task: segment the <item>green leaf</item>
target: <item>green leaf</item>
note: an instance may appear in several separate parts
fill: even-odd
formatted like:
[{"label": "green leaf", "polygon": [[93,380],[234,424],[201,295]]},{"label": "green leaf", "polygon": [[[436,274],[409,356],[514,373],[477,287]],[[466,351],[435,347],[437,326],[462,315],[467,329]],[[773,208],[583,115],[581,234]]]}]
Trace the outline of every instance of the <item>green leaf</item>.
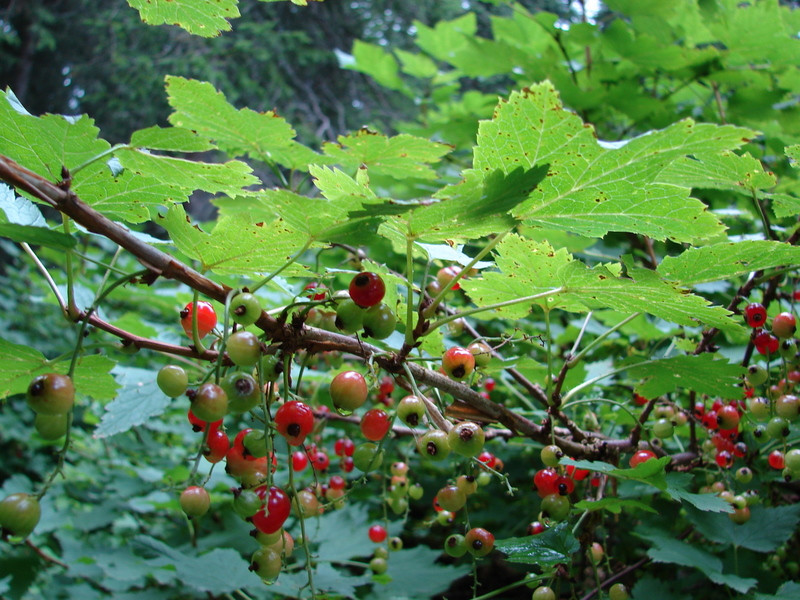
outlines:
[{"label": "green leaf", "polygon": [[353,69],[371,76],[382,86],[391,89],[411,93],[399,74],[399,67],[396,59],[382,47],[359,40],[356,40],[353,46],[352,54],[356,62],[346,65],[346,68]]},{"label": "green leaf", "polygon": [[765,194],[760,196],[760,197],[769,199],[772,204],[772,209],[776,216],[776,217],[781,218],[796,216],[800,211],[800,198],[786,194],[778,193],[773,194]]},{"label": "green leaf", "polygon": [[624,314],[644,312],[681,325],[694,326],[702,324],[725,330],[741,329],[741,325],[730,318],[730,312],[723,308],[712,306],[702,297],[688,293],[684,290],[660,278],[658,274],[650,270],[627,266],[625,276],[618,277],[602,264],[591,269],[576,260],[559,270],[559,277],[568,290],[564,298],[582,303],[587,309],[610,308]]},{"label": "green leaf", "polygon": [[47,222],[38,207],[32,202],[25,198],[16,196],[12,188],[0,182],[0,223],[4,223],[40,227],[47,227]]},{"label": "green leaf", "polygon": [[149,419],[162,414],[171,403],[171,399],[164,395],[157,386],[153,371],[144,369],[118,366],[114,372],[118,383],[122,386],[114,400],[105,406],[105,412],[100,423],[95,430],[94,437],[103,438],[127,431],[133,427],[143,424]]},{"label": "green leaf", "polygon": [[567,457],[561,459],[560,463],[592,471],[600,472],[619,479],[638,481],[651,485],[663,491],[667,491],[667,483],[665,475],[665,467],[670,463],[670,458],[666,456],[658,459],[651,459],[639,464],[635,468],[620,469],[606,462],[581,460],[577,461]]},{"label": "green leaf", "polygon": [[510,538],[495,541],[495,549],[505,554],[508,562],[546,566],[550,566],[561,563],[570,563],[572,555],[579,550],[580,544],[571,531],[568,523],[560,523],[537,535],[520,538]]},{"label": "green leaf", "polygon": [[207,82],[169,76],[167,80],[168,101],[175,111],[168,119],[175,126],[192,130],[214,141],[219,148],[231,156],[249,156],[253,159],[269,163],[277,162],[291,168],[304,168],[311,162],[323,162],[324,158],[294,141],[296,133],[286,120],[272,111],[261,113],[245,108],[238,110],[227,101],[224,95]]},{"label": "green leaf", "polygon": [[691,248],[674,257],[666,256],[656,270],[665,279],[677,282],[683,285],[691,286],[714,281],[729,279],[755,271],[783,266],[800,264],[800,248],[782,242],[762,240],[744,240],[735,243],[731,242],[716,244],[699,248]]},{"label": "green leaf", "polygon": [[635,387],[636,392],[647,398],[652,398],[678,390],[691,391],[698,393],[730,398],[741,398],[741,379],[746,371],[741,365],[732,363],[725,359],[719,359],[707,353],[699,355],[680,355],[663,359],[656,359],[633,365],[628,370],[629,376],[640,380]]},{"label": "green leaf", "polygon": [[768,594],[757,593],[753,596],[753,600],[796,600],[800,595],[800,583],[792,581],[786,581],[779,588],[774,595]]},{"label": "green leaf", "polygon": [[[202,138],[194,131],[177,127],[163,128],[156,125],[148,128],[133,132],[130,145],[137,148],[145,148],[153,150],[180,152],[203,152],[216,148],[207,140]],[[169,84],[174,78],[168,76],[167,81],[169,90]]]},{"label": "green leaf", "polygon": [[731,574],[722,573],[722,560],[692,545],[677,540],[655,536],[650,538],[654,545],[648,551],[648,555],[653,561],[658,562],[697,568],[713,582],[727,586],[741,593],[745,593],[757,584],[757,580],[749,578],[744,578]]},{"label": "green leaf", "polygon": [[598,500],[582,500],[576,503],[574,507],[580,510],[596,511],[599,510],[606,510],[614,514],[620,514],[623,510],[632,509],[638,509],[657,514],[657,511],[647,504],[638,500],[609,497]]},{"label": "green leaf", "polygon": [[687,488],[692,485],[692,476],[687,473],[670,472],[666,474],[667,484],[667,492],[673,499],[687,502],[699,510],[708,512],[729,513],[733,512],[732,506],[727,502],[714,493],[697,494],[688,491]]},{"label": "green leaf", "polygon": [[143,21],[151,25],[177,25],[192,34],[204,37],[215,37],[223,31],[231,31],[231,26],[228,20],[239,17],[238,0],[128,0],[130,6],[138,10]]},{"label": "green leaf", "polygon": [[[554,250],[548,243],[527,240],[515,234],[509,234],[497,246],[496,264],[500,272],[486,271],[478,278],[470,278],[463,281],[462,286],[476,305],[481,306],[502,302],[512,298],[520,298],[538,294],[559,287],[562,283],[557,273],[574,259],[565,249]],[[493,314],[512,319],[521,318],[528,314],[534,301],[496,309]],[[582,304],[568,301],[560,296],[552,301],[562,308],[576,311],[583,310]],[[541,299],[534,302],[540,306],[548,303],[546,299]]]},{"label": "green leaf", "polygon": [[[35,117],[27,113],[21,113],[11,103],[17,99],[9,92],[0,92],[0,154],[7,156],[34,172],[53,182],[62,181],[62,167],[73,168],[109,149],[110,145],[105,140],[97,139],[99,131],[94,125],[94,121],[88,117],[70,118],[58,115],[48,114],[41,117]],[[98,169],[103,165],[93,165],[87,172]],[[87,173],[81,172],[77,181]]]},{"label": "green leaf", "polygon": [[409,217],[409,227],[416,238],[428,241],[477,239],[484,236],[510,230],[516,222],[508,213],[519,203],[526,199],[547,174],[547,164],[526,170],[519,168],[507,174],[500,170],[495,171],[482,180],[471,177],[461,184],[448,187],[436,194],[439,202],[415,209]]},{"label": "green leaf", "polygon": [[758,190],[773,188],[777,180],[772,173],[765,172],[761,163],[750,155],[741,156],[729,151],[724,151],[719,153],[696,153],[689,157],[681,157],[665,169],[659,176],[659,180],[676,185],[695,188],[729,190],[749,195]]},{"label": "green leaf", "polygon": [[40,245],[63,250],[71,248],[76,245],[76,240],[72,236],[59,232],[51,230],[45,227],[0,223],[0,237],[5,237],[19,243],[25,242],[34,245]]},{"label": "green leaf", "polygon": [[532,225],[564,229],[585,235],[599,237],[610,231],[625,231],[647,235],[656,239],[689,242],[712,238],[723,232],[723,226],[700,201],[689,197],[689,188],[664,183],[658,178],[661,171],[675,160],[699,152],[723,151],[739,147],[746,139],[754,137],[754,131],[728,126],[722,127],[685,120],[659,131],[655,131],[626,141],[603,146],[594,138],[594,131],[571,112],[564,109],[552,84],[546,82],[513,94],[498,105],[493,120],[481,122],[473,168],[487,173],[499,168],[508,172],[519,167],[528,168],[545,163],[551,164],[548,177],[513,214]]},{"label": "green leaf", "polygon": [[181,190],[190,191],[200,190],[210,193],[222,193],[230,195],[242,194],[244,188],[260,183],[252,173],[252,169],[247,164],[235,160],[224,163],[207,163],[187,160],[130,149],[121,149],[116,154],[124,168],[139,176],[143,176],[163,182]]},{"label": "green leaf", "polygon": [[745,523],[740,525],[734,523],[725,515],[710,514],[693,510],[688,510],[688,517],[700,533],[712,542],[737,546],[759,552],[773,552],[790,538],[800,522],[800,505],[794,505],[773,507],[751,506],[751,519]]},{"label": "green leaf", "polygon": [[[168,231],[177,248],[186,255],[201,262],[201,270],[211,270],[219,274],[253,275],[272,272],[283,266],[290,257],[304,246],[306,237],[291,230],[280,219],[269,222],[254,223],[247,214],[239,214],[219,219],[211,232],[207,233],[190,223],[182,206],[173,206],[158,222]],[[298,275],[304,272],[303,267],[294,264],[283,273],[289,275]]]},{"label": "green leaf", "polygon": [[199,556],[192,556],[179,551],[149,536],[139,535],[134,538],[135,544],[159,555],[160,557],[148,560],[151,565],[164,569],[174,570],[179,581],[193,589],[213,595],[223,595],[245,587],[259,588],[264,585],[257,576],[248,570],[248,562],[236,551],[230,548],[213,550]]},{"label": "green leaf", "polygon": [[90,174],[79,181],[73,189],[82,200],[111,219],[122,220],[132,223],[141,223],[150,219],[150,209],[162,205],[188,201],[189,190],[151,176],[138,174],[126,169],[114,176],[109,169],[102,169]]},{"label": "green leaf", "polygon": [[[619,265],[601,265],[591,268],[576,260],[563,249],[556,251],[547,243],[527,240],[513,234],[507,236],[498,244],[496,262],[500,272],[484,272],[482,277],[467,280],[461,285],[479,307],[545,292],[564,286],[565,290],[550,297],[536,300],[537,304],[578,312],[606,308],[612,309],[621,314],[644,312],[681,325],[695,326],[701,323],[729,330],[742,327],[727,316],[731,313],[720,307],[713,307],[703,298],[692,294],[662,279],[650,270],[626,266],[625,276],[620,276]],[[532,302],[497,309],[495,314],[509,318],[521,318],[529,312]]]},{"label": "green leaf", "polygon": [[435,179],[436,173],[429,165],[438,161],[453,149],[448,145],[406,134],[389,137],[363,128],[357,132],[346,136],[339,136],[336,143],[326,143],[323,147],[324,154],[336,160],[340,165],[356,170],[364,164],[371,175],[384,175],[398,179]]}]

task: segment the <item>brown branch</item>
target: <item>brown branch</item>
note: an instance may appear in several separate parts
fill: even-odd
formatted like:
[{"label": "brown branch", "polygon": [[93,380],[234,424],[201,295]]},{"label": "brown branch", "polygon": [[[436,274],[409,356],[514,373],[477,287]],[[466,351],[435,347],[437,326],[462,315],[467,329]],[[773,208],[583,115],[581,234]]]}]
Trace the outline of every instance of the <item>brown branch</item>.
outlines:
[{"label": "brown branch", "polygon": [[45,561],[50,563],[55,564],[65,569],[69,569],[69,565],[54,557],[50,555],[33,543],[30,539],[25,539],[25,545],[35,552],[37,555]]},{"label": "brown branch", "polygon": [[[550,427],[538,425],[508,408],[485,398],[467,385],[454,381],[439,373],[412,363],[404,364],[403,358],[355,338],[303,325],[286,324],[263,312],[256,324],[275,343],[280,344],[283,350],[289,352],[304,350],[312,353],[335,350],[372,361],[388,372],[396,375],[405,373],[405,365],[417,383],[434,387],[455,398],[463,401],[504,425],[512,435],[524,436],[543,443],[550,443]],[[46,203],[71,218],[89,231],[107,238],[129,252],[156,275],[181,282],[211,299],[224,303],[231,288],[213,281],[169,255],[139,240],[129,230],[114,222],[84,203],[67,186],[68,174],[64,174],[65,184],[57,185],[0,154],[0,179]],[[574,459],[604,457],[607,453],[625,451],[631,448],[630,440],[608,440],[592,439],[590,443],[580,443],[566,436],[558,435],[554,442]],[[155,341],[137,337],[90,316],[90,322],[106,331],[145,347],[211,360],[218,355],[206,354],[199,355],[191,348],[158,345]],[[547,405],[547,399],[542,389],[514,369],[508,369],[509,374],[538,400]]]}]

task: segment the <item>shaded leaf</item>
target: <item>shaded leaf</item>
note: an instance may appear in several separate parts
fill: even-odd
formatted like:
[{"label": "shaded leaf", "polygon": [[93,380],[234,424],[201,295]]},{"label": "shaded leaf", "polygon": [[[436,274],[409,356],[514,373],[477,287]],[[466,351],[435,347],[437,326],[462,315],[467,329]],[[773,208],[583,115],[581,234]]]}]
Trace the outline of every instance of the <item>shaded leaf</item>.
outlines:
[{"label": "shaded leaf", "polygon": [[294,141],[296,133],[287,121],[272,111],[260,113],[247,108],[237,109],[228,102],[223,94],[215,89],[211,83],[171,76],[167,80],[168,101],[175,111],[168,119],[175,126],[192,130],[214,141],[219,148],[231,156],[247,156],[263,162],[277,162],[291,168],[306,168],[309,162],[324,162],[324,158]]},{"label": "shaded leaf", "polygon": [[670,256],[664,258],[656,271],[664,278],[688,286],[728,279],[758,270],[778,267],[784,265],[793,265],[800,264],[800,248],[782,242],[762,240],[744,240],[735,243],[731,242],[716,244],[699,248],[691,248],[674,257]]},{"label": "shaded leaf", "polygon": [[130,367],[119,367],[115,369],[116,380],[122,386],[114,400],[105,406],[105,410],[100,423],[95,430],[94,437],[99,438],[106,437],[127,431],[131,428],[142,424],[152,417],[162,414],[172,401],[159,389],[152,371]]},{"label": "shaded leaf", "polygon": [[128,0],[129,5],[138,10],[143,21],[151,25],[177,25],[192,34],[204,37],[215,37],[223,31],[231,31],[231,26],[228,20],[239,17],[238,0]]},{"label": "shaded leaf", "polygon": [[[207,233],[189,222],[182,206],[172,206],[165,216],[161,216],[159,222],[169,233],[178,249],[188,256],[201,262],[203,270],[211,270],[219,274],[248,274],[267,273],[282,267],[290,256],[302,248],[306,240],[305,236],[288,229],[281,220],[256,223],[246,214],[239,214],[219,219],[211,232]],[[303,272],[300,266],[292,265],[283,273],[296,274]]]},{"label": "shaded leaf", "polygon": [[628,231],[660,239],[688,242],[711,238],[723,232],[722,225],[700,201],[689,197],[689,188],[665,183],[658,178],[661,171],[675,160],[699,152],[723,151],[736,148],[756,133],[749,130],[728,126],[721,127],[684,120],[663,130],[651,132],[606,149],[597,142],[592,128],[586,125],[574,114],[564,109],[552,84],[545,82],[512,94],[498,105],[492,120],[481,122],[474,162],[474,169],[488,173],[499,167],[507,172],[519,167],[528,168],[548,162],[551,170],[540,186],[513,213],[531,225],[564,229],[585,235],[599,237],[610,231]]},{"label": "shaded leaf", "polygon": [[424,179],[434,179],[437,173],[428,165],[438,162],[443,156],[451,151],[450,146],[407,134],[388,137],[366,129],[362,129],[347,136],[340,135],[337,139],[337,143],[326,143],[323,147],[323,152],[343,166],[357,170],[362,164],[366,166],[370,174],[381,175],[403,179],[419,178]]},{"label": "shaded leaf", "polygon": [[759,552],[772,552],[789,539],[800,522],[800,505],[796,505],[773,507],[751,506],[751,519],[745,523],[740,525],[734,523],[725,515],[710,514],[689,509],[689,518],[701,534],[711,541],[745,548]]},{"label": "shaded leaf", "polygon": [[652,398],[678,390],[691,390],[701,394],[706,394],[730,398],[741,398],[741,379],[746,371],[741,365],[732,363],[725,359],[719,359],[707,353],[699,355],[680,355],[662,359],[651,360],[629,366],[628,375],[639,380],[634,389],[639,394],[647,398]]},{"label": "shaded leaf", "polygon": [[657,511],[647,504],[637,500],[611,497],[607,497],[599,500],[582,500],[576,503],[574,507],[580,510],[596,511],[599,510],[606,510],[614,514],[619,514],[625,509],[638,509],[653,513],[657,513]]},{"label": "shaded leaf", "polygon": [[191,556],[177,550],[149,536],[140,535],[134,538],[135,544],[161,556],[147,561],[154,567],[174,569],[180,582],[196,590],[216,595],[221,595],[245,587],[251,586],[256,589],[263,584],[257,576],[248,570],[248,562],[234,549],[216,549],[199,556]]},{"label": "shaded leaf", "polygon": [[495,541],[495,548],[506,555],[506,560],[513,563],[532,564],[550,566],[561,563],[570,563],[572,554],[579,550],[580,544],[571,532],[568,523],[560,523],[534,536],[529,536],[521,538],[510,538]]}]

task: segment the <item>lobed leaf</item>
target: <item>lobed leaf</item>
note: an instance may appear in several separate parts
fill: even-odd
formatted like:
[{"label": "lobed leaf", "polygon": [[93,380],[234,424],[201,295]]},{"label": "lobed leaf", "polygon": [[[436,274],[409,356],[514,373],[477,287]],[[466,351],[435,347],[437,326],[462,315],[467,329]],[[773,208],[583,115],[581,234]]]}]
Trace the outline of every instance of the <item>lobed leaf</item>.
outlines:
[{"label": "lobed leaf", "polygon": [[701,124],[686,120],[626,141],[602,145],[595,139],[593,129],[563,107],[552,84],[545,82],[513,93],[499,104],[492,120],[481,122],[474,157],[474,169],[487,173],[499,168],[508,172],[519,167],[528,168],[544,163],[551,164],[547,179],[512,213],[530,225],[564,229],[584,235],[600,237],[611,231],[624,231],[647,235],[656,239],[691,242],[712,238],[723,232],[723,226],[700,201],[689,197],[689,188],[662,181],[659,176],[666,167],[682,157],[699,152],[726,151],[740,146],[756,132],[742,128]]},{"label": "lobed leaf", "polygon": [[513,563],[530,564],[545,566],[550,566],[562,563],[570,563],[572,555],[579,550],[580,544],[572,533],[568,523],[562,522],[537,535],[520,538],[510,538],[495,541],[495,548],[506,555],[506,560]]},{"label": "lobed leaf", "polygon": [[782,242],[762,240],[744,240],[737,242],[728,242],[697,248],[691,248],[674,257],[665,257],[656,270],[665,279],[688,286],[728,279],[755,271],[779,267],[785,265],[800,265],[800,248]]},{"label": "lobed leaf", "polygon": [[740,365],[732,363],[725,359],[720,359],[706,353],[699,355],[681,355],[668,358],[649,360],[639,364],[631,365],[628,371],[629,376],[640,380],[634,388],[637,393],[647,398],[653,398],[679,390],[692,391],[697,393],[726,398],[740,398],[742,394],[741,382],[746,370]]},{"label": "lobed leaf", "polygon": [[[190,223],[182,206],[173,206],[158,221],[169,233],[177,248],[186,255],[201,262],[201,270],[211,270],[218,274],[254,275],[272,272],[283,266],[289,258],[303,247],[307,237],[288,228],[281,219],[255,223],[248,214],[238,214],[220,218],[209,234]],[[292,265],[283,273],[293,275],[303,274],[303,267]]]},{"label": "lobed leaf", "polygon": [[204,37],[215,37],[223,31],[231,31],[231,26],[228,20],[239,17],[238,0],[128,0],[129,5],[139,11],[141,19],[146,23],[152,25],[177,25],[192,34]]}]

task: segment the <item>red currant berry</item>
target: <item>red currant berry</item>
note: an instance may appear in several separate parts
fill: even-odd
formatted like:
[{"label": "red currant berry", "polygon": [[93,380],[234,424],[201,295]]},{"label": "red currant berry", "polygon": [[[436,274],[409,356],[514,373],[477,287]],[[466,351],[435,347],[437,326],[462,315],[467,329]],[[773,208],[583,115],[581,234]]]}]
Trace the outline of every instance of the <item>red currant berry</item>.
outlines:
[{"label": "red currant berry", "polygon": [[482,528],[474,528],[465,533],[465,541],[468,552],[474,556],[479,557],[485,556],[491,552],[494,546],[494,535],[488,531]]},{"label": "red currant berry", "polygon": [[343,457],[348,456],[352,456],[353,452],[355,449],[355,443],[348,438],[340,438],[335,441],[334,447],[334,451],[337,456]]},{"label": "red currant berry", "polygon": [[191,409],[195,416],[205,421],[213,422],[222,419],[228,410],[228,397],[224,390],[219,386],[213,383],[205,383],[198,388],[191,399],[192,404]]},{"label": "red currant berry", "polygon": [[243,330],[239,330],[228,337],[225,347],[229,358],[236,365],[244,367],[252,367],[258,362],[261,356],[261,346],[258,337],[252,332]]},{"label": "red currant berry", "polygon": [[[211,303],[206,301],[197,301],[197,321],[198,337],[201,339],[214,329],[217,323],[217,316]],[[192,339],[193,317],[193,308],[194,304],[190,302],[184,309],[180,311],[180,318],[181,324],[187,336]]]},{"label": "red currant berry", "polygon": [[252,521],[256,528],[263,533],[270,534],[279,530],[287,519],[291,510],[291,503],[287,494],[281,489],[274,486],[269,488],[268,493],[266,486],[259,486],[255,491],[265,503],[265,507],[260,510],[252,517]]},{"label": "red currant berry", "polygon": [[346,482],[344,478],[338,475],[333,475],[329,480],[329,489],[335,489],[340,490],[345,488]]},{"label": "red currant berry", "polygon": [[352,300],[359,306],[363,308],[368,308],[378,304],[383,298],[385,294],[385,285],[380,275],[372,272],[362,272],[353,277],[349,286],[349,294]]},{"label": "red currant berry", "polygon": [[477,457],[478,461],[484,464],[489,468],[494,468],[497,462],[497,458],[493,454],[488,451],[483,451]]},{"label": "red currant berry", "polygon": [[457,282],[451,286],[452,281],[461,271],[460,267],[454,266],[440,268],[437,273],[436,278],[437,282],[441,289],[448,287],[453,290],[458,290],[461,285]]},{"label": "red currant berry", "polygon": [[569,476],[576,481],[581,481],[587,477],[590,473],[590,471],[586,469],[578,468],[573,465],[567,465],[566,471]]},{"label": "red currant berry", "polygon": [[759,303],[750,303],[745,308],[744,314],[748,325],[753,328],[758,328],[763,326],[766,321],[767,315],[765,307]]},{"label": "red currant berry", "polygon": [[366,381],[362,375],[355,371],[344,371],[335,376],[330,385],[330,394],[334,407],[341,412],[346,413],[350,413],[364,404],[368,396],[368,390]]},{"label": "red currant berry", "polygon": [[475,367],[475,359],[472,353],[465,348],[459,347],[452,347],[445,352],[442,358],[442,367],[445,373],[454,380],[461,380],[471,375]]},{"label": "red currant berry", "polygon": [[297,450],[292,455],[292,466],[294,471],[302,471],[308,466],[309,462],[308,456],[305,452]]},{"label": "red currant berry", "polygon": [[210,506],[210,498],[206,489],[199,486],[189,486],[180,494],[180,504],[183,511],[188,517],[197,517],[201,516],[207,512]]},{"label": "red currant berry", "polygon": [[216,463],[221,461],[226,455],[230,447],[229,439],[225,432],[219,429],[209,430],[206,441],[206,448],[203,453],[207,461],[211,463]]},{"label": "red currant berry", "polygon": [[717,465],[721,468],[727,469],[731,467],[733,463],[734,458],[730,452],[726,450],[719,450],[715,456],[715,461]]},{"label": "red currant berry", "polygon": [[796,320],[793,314],[786,312],[782,312],[775,316],[772,322],[772,333],[779,338],[790,338],[796,333]]},{"label": "red currant berry", "polygon": [[575,487],[575,483],[571,478],[563,476],[559,476],[555,481],[556,487],[558,494],[562,496],[566,496],[570,494],[574,491]]},{"label": "red currant berry", "polygon": [[539,521],[533,521],[528,525],[527,532],[528,535],[537,535],[543,532],[547,529],[546,525],[545,525]]},{"label": "red currant berry", "polygon": [[649,400],[643,396],[639,395],[641,394],[634,393],[633,397],[633,401],[635,405],[639,406],[643,406],[647,404]]},{"label": "red currant berry", "polygon": [[330,459],[327,453],[321,451],[317,451],[314,455],[309,458],[313,459],[311,461],[312,468],[316,471],[324,471],[328,469],[330,464]]},{"label": "red currant berry", "polygon": [[382,543],[387,537],[387,530],[381,525],[373,525],[369,528],[368,533],[369,539],[374,543]]},{"label": "red currant berry", "polygon": [[395,388],[393,378],[386,376],[381,379],[379,387],[379,394],[382,396],[388,396],[393,392]]},{"label": "red currant berry", "polygon": [[353,471],[354,467],[354,459],[350,456],[345,456],[340,462],[340,467],[345,473],[349,473]]},{"label": "red currant berry", "polygon": [[558,482],[559,476],[557,471],[553,467],[548,467],[538,471],[535,475],[533,481],[534,486],[538,494],[542,498],[549,495],[558,493]]},{"label": "red currant berry", "polygon": [[307,436],[312,430],[314,426],[314,416],[311,408],[303,402],[294,400],[285,403],[277,410],[274,419],[278,432],[285,437],[290,446],[298,446],[302,444]]},{"label": "red currant berry", "polygon": [[763,355],[774,355],[779,351],[780,345],[778,338],[769,333],[763,331],[754,337],[753,342],[757,351]]},{"label": "red currant berry", "polygon": [[495,380],[491,378],[487,378],[484,382],[484,388],[487,392],[491,392],[495,389],[496,385],[496,384]]},{"label": "red currant berry", "polygon": [[725,430],[736,429],[738,426],[740,419],[739,411],[735,406],[729,405],[724,405],[717,413],[717,422],[720,428]]},{"label": "red currant berry", "polygon": [[640,464],[656,457],[655,453],[650,450],[644,449],[638,451],[630,458],[629,462],[629,466],[633,468]]},{"label": "red currant berry", "polygon": [[[192,427],[193,431],[197,432],[204,431],[208,423],[201,419],[199,419],[190,408],[187,414],[188,420]],[[222,424],[222,419],[218,419],[220,420],[215,421],[210,424],[209,431],[212,431],[219,428]]]},{"label": "red currant berry", "polygon": [[323,284],[319,282],[310,282],[304,286],[303,290],[308,298],[314,301],[318,301],[325,300],[327,293],[327,287]]},{"label": "red currant berry", "polygon": [[360,427],[365,438],[372,441],[379,441],[384,438],[390,429],[391,423],[389,416],[383,409],[371,409],[364,414],[361,420]]},{"label": "red currant berry", "polygon": [[778,450],[773,450],[768,456],[768,463],[770,467],[776,470],[780,470],[784,469],[785,465],[785,460],[783,451]]}]

